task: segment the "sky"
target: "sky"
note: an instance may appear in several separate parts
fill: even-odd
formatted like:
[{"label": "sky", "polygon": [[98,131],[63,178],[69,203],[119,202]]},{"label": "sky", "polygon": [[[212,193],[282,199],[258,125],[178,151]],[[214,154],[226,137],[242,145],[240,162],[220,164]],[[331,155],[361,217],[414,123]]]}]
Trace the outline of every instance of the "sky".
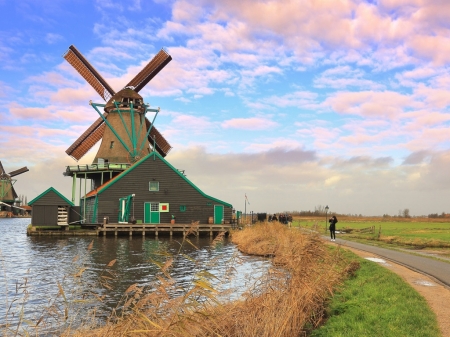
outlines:
[{"label": "sky", "polygon": [[64,152],[98,116],[87,102],[103,103],[102,99],[62,57],[72,43],[117,92],[163,47],[174,58],[140,93],[150,106],[162,108],[154,123],[173,147],[166,159],[207,194],[232,204],[235,209],[250,212],[272,212],[310,210],[328,205],[331,213],[374,215],[396,215],[407,207],[411,215],[450,212],[450,2],[446,0],[308,0],[287,1],[219,0],[70,0],[0,0],[0,127],[0,159],[7,173],[26,165],[31,171],[16,177],[15,190],[30,201],[51,186],[70,199],[73,180],[62,175],[68,165],[92,163],[98,145],[77,163]]}]

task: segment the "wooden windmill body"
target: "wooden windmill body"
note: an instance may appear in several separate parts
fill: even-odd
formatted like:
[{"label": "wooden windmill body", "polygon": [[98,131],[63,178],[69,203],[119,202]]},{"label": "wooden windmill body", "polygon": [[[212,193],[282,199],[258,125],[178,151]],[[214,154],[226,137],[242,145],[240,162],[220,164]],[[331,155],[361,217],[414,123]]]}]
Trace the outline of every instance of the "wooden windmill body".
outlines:
[{"label": "wooden windmill body", "polygon": [[6,172],[3,167],[0,160],[0,212],[5,206],[7,211],[11,211],[18,196],[14,188],[14,184],[17,180],[12,178],[30,170],[26,167],[23,167],[17,170],[7,173]]},{"label": "wooden windmill body", "polygon": [[[65,175],[76,177],[83,173],[85,179],[91,179],[93,183],[91,188],[97,187],[121,172],[152,150],[156,151],[164,158],[169,152],[172,147],[145,115],[148,111],[158,113],[160,109],[150,109],[149,105],[144,103],[139,91],[173,59],[165,50],[161,49],[154,57],[123,89],[116,93],[103,78],[72,44],[63,56],[106,102],[106,104],[98,104],[90,102],[91,106],[98,112],[99,117],[65,152],[77,161],[81,158],[97,143],[101,140],[100,146],[92,165],[83,168],[79,165],[66,167]],[[108,177],[104,177],[105,171],[110,173]],[[74,190],[72,194],[74,200]]]}]

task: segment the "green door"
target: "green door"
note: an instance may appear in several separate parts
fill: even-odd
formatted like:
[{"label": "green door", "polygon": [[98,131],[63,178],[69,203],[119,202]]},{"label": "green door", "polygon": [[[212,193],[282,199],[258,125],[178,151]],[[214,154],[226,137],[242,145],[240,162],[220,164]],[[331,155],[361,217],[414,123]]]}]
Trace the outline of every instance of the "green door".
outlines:
[{"label": "green door", "polygon": [[144,223],[148,223],[155,224],[161,223],[160,222],[159,203],[150,202],[146,202],[144,206]]},{"label": "green door", "polygon": [[222,220],[224,219],[224,206],[222,205],[214,205],[214,224],[222,224]]}]

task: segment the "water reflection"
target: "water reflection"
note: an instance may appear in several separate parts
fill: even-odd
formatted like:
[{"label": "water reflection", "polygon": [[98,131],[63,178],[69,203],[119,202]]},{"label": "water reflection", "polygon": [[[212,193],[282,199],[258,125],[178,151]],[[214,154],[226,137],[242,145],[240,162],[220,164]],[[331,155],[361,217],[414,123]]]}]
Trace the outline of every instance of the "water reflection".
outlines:
[{"label": "water reflection", "polygon": [[[196,271],[205,270],[218,277],[213,286],[221,289],[238,288],[229,295],[231,300],[238,297],[247,286],[264,273],[270,262],[259,258],[244,256],[227,240],[215,247],[211,247],[211,239],[207,237],[191,237],[191,243],[183,242],[181,237],[168,238],[138,237],[74,237],[26,236],[26,228],[31,219],[0,219],[0,287],[5,290],[0,292],[0,324],[4,323],[8,305],[15,299],[23,300],[25,292],[27,296],[25,315],[27,319],[37,320],[42,313],[42,308],[56,298],[59,291],[58,282],[65,291],[68,298],[92,291],[106,295],[100,309],[105,314],[112,308],[116,307],[126,289],[135,282],[141,286],[147,286],[153,281],[159,269],[151,260],[164,262],[169,255],[176,256],[170,274],[182,288],[187,288],[192,284]],[[107,291],[95,288],[101,275],[110,275],[104,271],[109,262],[116,259],[116,263],[109,269],[119,277],[108,280],[113,291]],[[234,269],[234,277],[228,283],[224,283],[226,272]],[[87,268],[81,278],[66,277],[75,274],[83,267]],[[90,305],[83,304],[79,310],[89,310]],[[94,246],[88,253],[87,248],[92,241]],[[16,301],[12,307],[19,308],[20,301]],[[8,322],[14,322],[17,318],[8,317]],[[22,283],[22,288],[16,288]]]}]

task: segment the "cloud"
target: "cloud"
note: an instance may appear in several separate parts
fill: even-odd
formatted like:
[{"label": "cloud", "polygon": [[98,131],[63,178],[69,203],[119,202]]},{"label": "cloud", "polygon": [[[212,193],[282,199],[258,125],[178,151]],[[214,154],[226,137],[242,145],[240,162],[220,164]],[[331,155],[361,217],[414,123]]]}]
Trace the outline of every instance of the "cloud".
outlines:
[{"label": "cloud", "polygon": [[339,66],[337,67],[328,69],[319,76],[314,79],[314,86],[320,88],[327,88],[344,89],[348,87],[367,89],[378,90],[385,89],[385,85],[378,83],[374,81],[362,78],[366,75],[359,69],[353,69],[349,66]]},{"label": "cloud", "polygon": [[333,94],[325,100],[324,104],[337,113],[358,115],[373,118],[380,118],[380,117],[392,119],[399,118],[404,109],[415,106],[414,101],[411,97],[392,91],[362,91],[360,92],[340,92]]},{"label": "cloud", "polygon": [[409,43],[410,47],[414,50],[417,55],[422,58],[432,60],[435,64],[440,65],[444,65],[450,63],[450,38],[442,36],[431,36],[417,35],[412,37]]},{"label": "cloud", "polygon": [[190,115],[177,114],[173,119],[170,126],[191,130],[189,131],[200,132],[209,131],[212,129],[213,125],[208,118],[204,117],[198,117]]},{"label": "cloud", "polygon": [[404,160],[402,164],[403,165],[414,165],[422,163],[425,159],[430,158],[432,154],[431,152],[426,150],[421,150],[423,151],[418,151],[410,153]]},{"label": "cloud", "polygon": [[[204,148],[197,147],[171,152],[169,160],[175,167],[185,170],[187,177],[208,194],[231,203],[239,210],[242,204],[241,197],[245,192],[252,201],[252,209],[256,212],[279,212],[281,207],[286,210],[309,210],[320,204],[329,204],[332,211],[379,215],[385,213],[395,215],[399,209],[410,208],[413,214],[428,214],[430,209],[441,211],[445,209],[445,201],[439,199],[448,193],[449,178],[446,169],[450,162],[450,156],[448,152],[436,154],[431,162],[422,166],[406,165],[395,166],[392,158],[363,156],[346,159],[339,157],[320,157],[314,152],[308,152],[300,149],[286,151],[279,148],[253,154],[237,153],[221,154],[207,153]],[[429,184],[436,185],[440,183],[440,191],[433,190]],[[217,189],[217,180],[228,182]],[[404,177],[416,177],[412,181]],[[413,203],[418,199],[420,203]],[[275,207],[273,200],[277,200]]]},{"label": "cloud", "polygon": [[228,120],[224,121],[221,126],[226,129],[230,128],[234,129],[251,130],[263,130],[272,128],[277,126],[279,124],[268,119],[255,117],[253,118],[235,118]]},{"label": "cloud", "polygon": [[51,33],[47,33],[45,37],[45,41],[49,44],[53,44],[62,41],[64,41],[64,37],[58,34]]},{"label": "cloud", "polygon": [[447,108],[450,104],[450,90],[446,89],[439,89],[428,87],[423,85],[419,85],[414,91],[414,94],[423,98],[429,108],[436,109],[442,109]]}]

